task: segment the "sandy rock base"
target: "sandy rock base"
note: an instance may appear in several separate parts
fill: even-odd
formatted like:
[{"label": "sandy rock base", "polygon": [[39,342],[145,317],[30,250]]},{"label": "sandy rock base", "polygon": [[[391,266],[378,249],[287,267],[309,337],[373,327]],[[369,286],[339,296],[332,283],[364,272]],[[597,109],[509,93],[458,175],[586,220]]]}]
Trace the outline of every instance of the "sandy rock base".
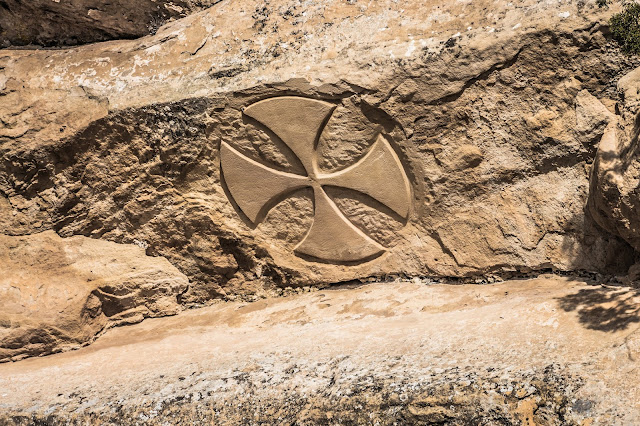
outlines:
[{"label": "sandy rock base", "polygon": [[191,424],[195,421],[217,424],[577,424],[638,424],[640,420],[640,332],[639,292],[630,288],[605,286],[552,276],[543,276],[536,279],[506,282],[489,285],[429,285],[417,282],[397,282],[311,292],[287,298],[268,299],[248,304],[226,303],[108,331],[94,345],[72,352],[0,365],[0,424],[30,424],[39,420],[52,424],[83,424],[100,421],[104,424]]},{"label": "sandy rock base", "polygon": [[188,289],[189,280],[164,258],[146,256],[144,249],[133,244],[127,245],[92,239],[82,236],[61,239],[53,230],[28,236],[12,236],[0,235],[0,362],[69,350],[91,342],[102,331],[112,326],[139,322],[148,317],[172,315],[180,311],[180,295]]}]

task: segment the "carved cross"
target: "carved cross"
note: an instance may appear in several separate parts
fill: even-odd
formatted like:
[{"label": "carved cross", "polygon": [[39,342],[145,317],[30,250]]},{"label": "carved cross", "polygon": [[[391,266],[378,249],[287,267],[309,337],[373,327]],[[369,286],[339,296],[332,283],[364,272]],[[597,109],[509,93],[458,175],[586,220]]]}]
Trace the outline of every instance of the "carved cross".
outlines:
[{"label": "carved cross", "polygon": [[316,145],[325,124],[335,108],[334,104],[302,97],[278,97],[257,102],[245,109],[244,113],[269,128],[288,146],[301,162],[306,172],[306,176],[275,170],[243,155],[224,141],[221,145],[221,169],[229,191],[237,205],[254,225],[262,221],[270,209],[299,188],[313,187],[314,199],[314,220],[308,232],[300,243],[294,248],[295,253],[326,261],[339,262],[359,261],[375,257],[386,249],[350,222],[323,189],[328,186],[345,188],[365,194],[385,205],[403,218],[408,217],[410,202],[410,186],[402,164],[387,140],[379,135],[364,157],[351,166],[333,173],[322,173],[318,166]]}]

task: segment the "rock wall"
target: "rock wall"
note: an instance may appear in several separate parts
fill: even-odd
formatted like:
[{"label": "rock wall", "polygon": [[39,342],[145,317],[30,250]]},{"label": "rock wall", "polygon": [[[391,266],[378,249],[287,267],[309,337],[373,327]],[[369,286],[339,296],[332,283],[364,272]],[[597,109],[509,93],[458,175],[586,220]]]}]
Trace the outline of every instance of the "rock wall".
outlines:
[{"label": "rock wall", "polygon": [[185,16],[189,13],[206,8],[217,2],[213,0],[178,0],[174,1],[140,0],[134,2],[123,0],[110,1],[82,0],[63,1],[57,0],[5,0],[0,3],[0,47],[32,45],[47,46],[67,46],[116,39],[135,38],[155,33],[157,29],[168,21]]},{"label": "rock wall", "polygon": [[[0,51],[0,233],[21,236],[52,229],[63,237],[79,235],[122,243],[143,242],[148,255],[165,257],[191,280],[181,303],[194,304],[217,298],[255,295],[277,287],[318,285],[393,275],[453,277],[518,274],[547,269],[622,274],[635,262],[635,250],[621,238],[600,227],[585,210],[589,192],[589,178],[599,142],[616,112],[616,81],[638,64],[609,42],[606,20],[614,10],[598,9],[594,3],[540,4],[532,1],[491,3],[490,14],[479,4],[409,4],[324,1],[305,6],[283,0],[275,4],[226,2],[162,27],[154,36],[56,51]],[[307,242],[324,241],[337,249],[314,256]],[[245,164],[231,182],[223,163]],[[220,154],[224,145],[230,154],[228,162]]]}]

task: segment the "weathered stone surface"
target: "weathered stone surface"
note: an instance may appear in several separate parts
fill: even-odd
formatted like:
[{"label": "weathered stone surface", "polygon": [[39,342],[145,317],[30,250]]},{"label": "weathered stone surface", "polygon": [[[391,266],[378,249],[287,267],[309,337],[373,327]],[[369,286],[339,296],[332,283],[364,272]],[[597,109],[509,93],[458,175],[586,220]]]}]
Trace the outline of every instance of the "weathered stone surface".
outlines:
[{"label": "weathered stone surface", "polygon": [[180,310],[179,295],[188,289],[188,279],[162,258],[146,257],[142,248],[91,239],[80,236],[63,239],[50,230],[39,234],[21,237],[0,235],[0,362],[67,350],[93,341],[100,332],[114,325],[139,322],[142,318],[175,314]]},{"label": "weathered stone surface", "polygon": [[326,173],[320,169],[316,142],[322,133],[335,108],[332,104],[302,97],[283,96],[257,102],[244,110],[244,114],[255,119],[274,132],[291,151],[304,168],[304,175],[279,171],[254,161],[222,142],[220,152],[221,174],[233,200],[254,226],[263,220],[273,206],[301,188],[312,188],[314,211],[312,225],[307,233],[294,249],[296,255],[309,257],[313,260],[337,263],[366,260],[380,255],[386,250],[347,219],[327,193],[328,188],[341,188],[359,192],[393,211],[402,221],[407,219],[411,204],[411,190],[403,165],[387,140],[379,134],[363,157],[353,164],[336,172]]},{"label": "weathered stone surface", "polygon": [[[615,235],[619,235],[631,244],[636,250],[640,250],[640,149],[638,145],[638,121],[639,117],[640,69],[636,69],[622,78],[618,85],[621,101],[618,105],[620,115],[614,115],[601,105],[597,114],[597,120],[607,127],[600,141],[591,179],[591,188],[589,202],[589,211],[600,225]],[[633,273],[631,279],[638,279],[638,273]]]},{"label": "weathered stone surface", "polygon": [[135,38],[154,33],[160,26],[173,19],[182,17],[193,11],[201,10],[217,2],[213,0],[138,0],[134,1],[122,0],[109,1],[85,0],[68,1],[64,0],[3,0],[0,4],[0,47],[7,47],[13,45],[20,46],[32,44],[46,46],[74,45],[121,38]]},{"label": "weathered stone surface", "polygon": [[640,423],[640,333],[639,293],[635,289],[586,284],[578,280],[546,277],[487,285],[431,285],[403,282],[374,284],[352,289],[326,290],[246,304],[235,302],[184,312],[174,317],[147,320],[140,324],[110,330],[91,346],[72,352],[0,365],[0,423],[17,424],[254,424],[347,424],[632,425]]},{"label": "weathered stone surface", "polygon": [[[548,3],[528,2],[346,2],[327,0],[310,4],[283,0],[272,4],[255,1],[225,2],[162,27],[156,35],[133,41],[118,41],[58,51],[2,51],[0,62],[0,232],[17,236],[52,229],[62,236],[81,235],[124,243],[145,242],[148,254],[164,256],[192,281],[183,303],[199,303],[215,298],[250,296],[277,287],[312,285],[390,275],[464,277],[491,274],[516,274],[540,269],[585,270],[611,274],[625,273],[637,255],[627,243],[599,227],[585,211],[591,163],[608,121],[599,106],[616,103],[615,81],[638,64],[620,53],[608,40],[607,19],[617,8],[599,9],[591,2]],[[363,160],[380,140],[389,144],[409,182],[411,197],[408,215],[369,193],[370,167],[361,180],[322,181],[283,197],[256,225],[238,203],[238,185],[230,187],[221,172],[221,147],[284,175],[308,176],[304,161],[287,138],[301,126],[288,111],[279,129],[249,112],[262,100],[286,96],[311,99],[336,107],[313,140],[319,174],[333,176]],[[335,245],[330,251],[296,250],[307,236]],[[357,235],[366,243],[354,251],[344,241],[354,241]],[[343,216],[345,220],[315,221],[328,215]],[[345,225],[344,230],[324,229],[331,223]],[[390,177],[399,164],[387,160]]]}]

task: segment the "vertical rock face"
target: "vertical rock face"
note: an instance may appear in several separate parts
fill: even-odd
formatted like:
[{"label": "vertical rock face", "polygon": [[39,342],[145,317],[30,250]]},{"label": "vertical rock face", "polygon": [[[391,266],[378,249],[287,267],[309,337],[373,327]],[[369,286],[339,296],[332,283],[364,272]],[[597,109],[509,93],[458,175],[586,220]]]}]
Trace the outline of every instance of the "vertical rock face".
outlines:
[{"label": "vertical rock face", "polygon": [[[613,234],[621,236],[633,246],[636,250],[640,250],[640,214],[638,210],[640,185],[639,177],[638,114],[640,86],[640,71],[636,69],[619,80],[618,89],[622,101],[619,106],[621,114],[616,116],[601,108],[602,112],[598,114],[598,119],[607,127],[600,141],[591,180],[591,191],[589,203],[589,211],[599,224]],[[637,279],[637,272],[632,278]]]},{"label": "vertical rock face", "polygon": [[585,211],[591,167],[600,140],[615,121],[616,80],[637,65],[608,42],[605,21],[612,11],[579,2],[554,7],[531,2],[473,4],[322,1],[308,7],[282,0],[274,4],[226,2],[163,27],[154,36],[56,51],[2,51],[0,64],[0,233],[19,236],[52,229],[62,236],[80,235],[122,243],[143,242],[149,255],[164,256],[192,281],[181,302],[198,303],[214,298],[253,294],[269,287],[311,285],[389,275],[460,277],[550,269],[621,273],[634,262],[635,252],[624,240],[599,227]]}]

